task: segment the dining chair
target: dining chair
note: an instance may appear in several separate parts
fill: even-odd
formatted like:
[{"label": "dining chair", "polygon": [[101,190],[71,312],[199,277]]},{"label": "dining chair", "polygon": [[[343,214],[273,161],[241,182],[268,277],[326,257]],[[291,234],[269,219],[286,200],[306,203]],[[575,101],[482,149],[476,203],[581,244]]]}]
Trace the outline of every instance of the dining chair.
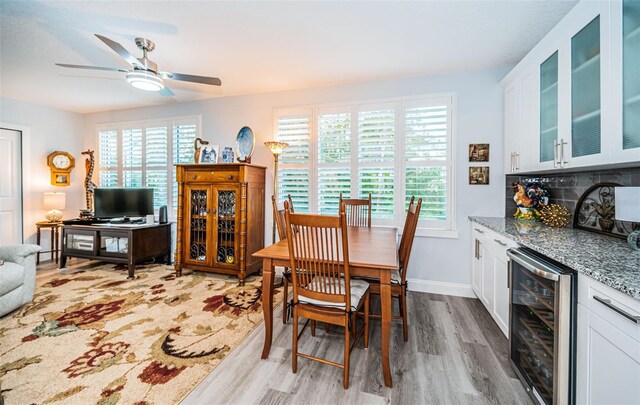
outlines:
[{"label": "dining chair", "polygon": [[[414,203],[415,197],[412,196],[410,201],[404,226],[398,250],[399,264],[399,271],[391,271],[391,291],[392,297],[398,298],[399,302],[400,315],[393,316],[392,319],[401,319],[403,323],[403,337],[405,342],[408,341],[408,331],[407,308],[406,294],[407,290],[407,270],[414,239],[422,203],[422,198],[418,199],[417,204]],[[369,277],[366,279],[371,281],[371,294],[380,294],[380,290],[379,279],[374,280]],[[380,318],[380,315],[369,315],[373,318]]]},{"label": "dining chair", "polygon": [[364,226],[371,227],[371,219],[372,197],[370,192],[368,198],[369,199],[343,199],[342,194],[340,192],[339,207],[344,203],[346,207],[347,226]]},{"label": "dining chair", "polygon": [[[280,205],[283,208],[279,208],[275,196],[272,195],[273,214],[278,234],[279,240],[285,240],[287,235],[285,225],[285,215],[284,204]],[[291,280],[291,273],[289,268],[285,267],[283,271],[283,286],[284,290],[283,301],[282,318],[283,324],[286,324],[290,315],[289,314],[290,308],[288,298],[289,300],[289,283]]]},{"label": "dining chair", "polygon": [[[347,390],[349,383],[349,356],[359,337],[364,333],[364,347],[368,348],[369,326],[369,285],[365,280],[350,279],[348,240],[346,218],[343,205],[338,216],[333,216],[306,214],[297,214],[290,212],[288,202],[285,202],[285,219],[292,274],[293,296],[293,325],[292,370],[296,374],[298,357],[316,361],[343,369],[343,387]],[[315,322],[319,321],[345,327],[344,362],[340,364],[321,358],[298,352],[298,340],[311,320],[311,334],[315,337]],[[356,327],[356,317],[358,312],[364,310],[364,324],[359,331]],[[298,322],[300,317],[308,319],[299,334],[299,326]]]}]

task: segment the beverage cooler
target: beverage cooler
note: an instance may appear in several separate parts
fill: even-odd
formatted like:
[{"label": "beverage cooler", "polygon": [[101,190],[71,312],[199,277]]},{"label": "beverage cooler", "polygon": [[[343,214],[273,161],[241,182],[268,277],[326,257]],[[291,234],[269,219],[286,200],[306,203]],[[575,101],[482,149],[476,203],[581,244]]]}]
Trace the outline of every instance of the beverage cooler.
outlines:
[{"label": "beverage cooler", "polygon": [[533,399],[541,404],[575,404],[575,345],[577,285],[577,276],[573,270],[526,248],[517,248],[506,251],[509,257],[510,297],[510,362]]}]

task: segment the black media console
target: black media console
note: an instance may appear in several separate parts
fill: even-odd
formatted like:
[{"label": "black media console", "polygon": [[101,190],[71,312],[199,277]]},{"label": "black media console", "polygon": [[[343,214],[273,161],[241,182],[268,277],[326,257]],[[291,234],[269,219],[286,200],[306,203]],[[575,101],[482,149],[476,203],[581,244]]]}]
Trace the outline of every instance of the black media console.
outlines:
[{"label": "black media console", "polygon": [[64,269],[68,257],[93,259],[111,263],[122,263],[128,265],[128,278],[135,278],[135,264],[147,260],[161,258],[167,264],[171,264],[171,223],[149,225],[145,224],[139,225],[101,223],[90,225],[71,225],[65,224],[62,229],[62,249],[60,263],[60,267]]}]

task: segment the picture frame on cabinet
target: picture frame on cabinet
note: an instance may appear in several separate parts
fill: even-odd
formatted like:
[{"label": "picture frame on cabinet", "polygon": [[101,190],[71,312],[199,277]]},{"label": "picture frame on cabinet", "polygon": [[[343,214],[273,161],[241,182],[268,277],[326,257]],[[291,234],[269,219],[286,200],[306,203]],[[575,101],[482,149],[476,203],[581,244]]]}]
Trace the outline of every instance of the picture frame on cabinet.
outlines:
[{"label": "picture frame on cabinet", "polygon": [[478,166],[474,167],[469,167],[469,185],[489,185],[490,178],[489,171],[490,168],[487,166]]},{"label": "picture frame on cabinet", "polygon": [[469,144],[469,162],[489,162],[490,144],[486,143],[479,144]]},{"label": "picture frame on cabinet", "polygon": [[218,163],[219,151],[219,145],[203,145],[201,148],[199,159],[198,163],[205,164],[213,164]]}]

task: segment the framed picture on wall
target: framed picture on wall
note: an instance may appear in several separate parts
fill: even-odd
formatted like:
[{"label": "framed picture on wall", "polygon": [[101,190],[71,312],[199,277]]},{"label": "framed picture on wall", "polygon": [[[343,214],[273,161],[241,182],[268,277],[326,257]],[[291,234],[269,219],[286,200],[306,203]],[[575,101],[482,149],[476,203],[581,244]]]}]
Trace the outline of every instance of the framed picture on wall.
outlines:
[{"label": "framed picture on wall", "polygon": [[489,144],[484,143],[482,144],[469,144],[469,162],[489,162]]},{"label": "framed picture on wall", "polygon": [[200,150],[200,154],[198,163],[207,164],[211,164],[218,163],[219,149],[219,145],[203,145]]},{"label": "framed picture on wall", "polygon": [[478,166],[476,167],[469,167],[469,184],[474,185],[488,185],[490,177],[489,174],[489,166]]}]

